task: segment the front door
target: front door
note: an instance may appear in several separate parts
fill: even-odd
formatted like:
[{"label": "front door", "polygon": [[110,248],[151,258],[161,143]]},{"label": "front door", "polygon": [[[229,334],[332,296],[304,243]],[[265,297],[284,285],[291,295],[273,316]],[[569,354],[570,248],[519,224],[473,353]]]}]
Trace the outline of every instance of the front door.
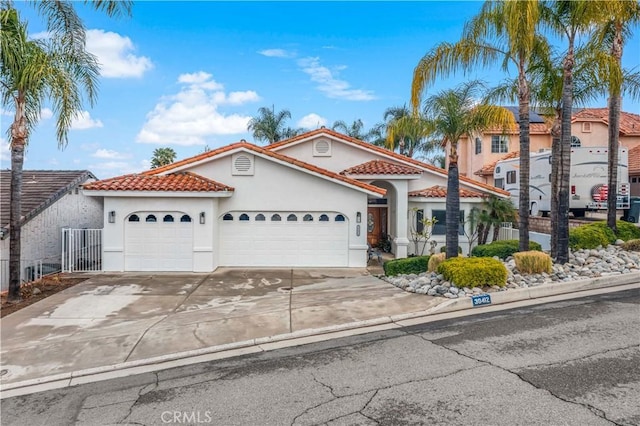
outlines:
[{"label": "front door", "polygon": [[367,240],[369,245],[376,247],[379,243],[382,237],[382,233],[383,229],[382,224],[382,208],[375,208],[369,207],[367,214]]}]

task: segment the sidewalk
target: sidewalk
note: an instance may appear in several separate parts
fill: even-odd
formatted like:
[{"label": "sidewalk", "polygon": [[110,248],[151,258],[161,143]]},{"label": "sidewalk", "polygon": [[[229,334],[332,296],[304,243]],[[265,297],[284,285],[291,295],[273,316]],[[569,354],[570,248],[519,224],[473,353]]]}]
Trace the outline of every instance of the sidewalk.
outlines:
[{"label": "sidewalk", "polygon": [[469,298],[451,300],[404,292],[370,275],[378,272],[374,264],[368,270],[225,270],[210,274],[158,275],[107,274],[95,275],[87,281],[2,319],[1,385],[2,398],[245,354],[432,321],[447,313],[457,316],[494,310],[503,304],[563,294],[578,298],[590,290],[640,288],[640,273],[636,273],[491,293],[492,305],[474,309]]}]

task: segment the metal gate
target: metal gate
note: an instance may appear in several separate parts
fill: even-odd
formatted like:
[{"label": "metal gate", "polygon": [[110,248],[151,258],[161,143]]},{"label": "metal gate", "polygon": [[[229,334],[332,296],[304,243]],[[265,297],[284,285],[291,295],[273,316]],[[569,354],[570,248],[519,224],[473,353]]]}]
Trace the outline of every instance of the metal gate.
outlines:
[{"label": "metal gate", "polygon": [[102,271],[102,229],[73,229],[67,228],[62,230],[62,272],[79,272]]}]

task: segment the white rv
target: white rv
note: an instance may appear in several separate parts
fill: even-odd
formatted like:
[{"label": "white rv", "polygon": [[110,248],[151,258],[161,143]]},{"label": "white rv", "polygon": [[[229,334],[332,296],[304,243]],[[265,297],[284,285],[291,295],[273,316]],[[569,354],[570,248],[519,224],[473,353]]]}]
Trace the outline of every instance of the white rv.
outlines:
[{"label": "white rv", "polygon": [[[571,151],[570,188],[570,211],[577,217],[582,217],[587,210],[607,210],[608,154],[608,147],[572,147]],[[530,154],[530,209],[531,215],[536,216],[540,214],[547,216],[551,209],[551,165],[552,155],[550,150]],[[519,158],[497,161],[494,172],[494,185],[511,193],[514,204],[518,207],[520,186],[519,171]],[[617,209],[625,210],[630,208],[630,186],[628,172],[628,149],[619,147]]]}]

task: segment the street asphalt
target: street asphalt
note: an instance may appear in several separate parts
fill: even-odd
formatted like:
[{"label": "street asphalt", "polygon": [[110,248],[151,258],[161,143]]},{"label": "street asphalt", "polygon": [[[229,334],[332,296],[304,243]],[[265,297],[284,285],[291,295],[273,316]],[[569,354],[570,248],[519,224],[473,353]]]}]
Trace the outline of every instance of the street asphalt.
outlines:
[{"label": "street asphalt", "polygon": [[475,309],[469,298],[451,300],[405,292],[377,278],[380,269],[375,266],[367,269],[222,269],[210,274],[95,274],[86,281],[8,316],[1,320],[0,383],[3,398],[134,374],[323,340],[417,324],[443,318],[442,315],[459,316],[496,309],[505,304],[512,306],[563,294],[568,298],[611,289],[640,288],[640,273],[621,275],[491,293],[492,305]]}]

